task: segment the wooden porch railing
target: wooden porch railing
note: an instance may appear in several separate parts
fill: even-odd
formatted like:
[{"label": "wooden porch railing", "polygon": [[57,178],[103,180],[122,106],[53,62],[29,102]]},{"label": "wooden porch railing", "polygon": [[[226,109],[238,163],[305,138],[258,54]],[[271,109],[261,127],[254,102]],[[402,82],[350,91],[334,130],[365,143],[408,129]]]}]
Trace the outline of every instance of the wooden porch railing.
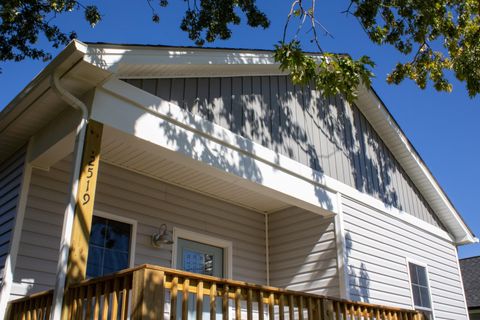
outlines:
[{"label": "wooden porch railing", "polygon": [[[379,320],[424,320],[423,315],[415,311],[357,302],[293,291],[206,276],[150,265],[143,265],[138,267],[122,271],[113,275],[84,281],[69,288],[65,298],[62,319],[74,320],[81,319],[135,319],[194,319],[199,320],[206,319],[215,320],[220,317],[224,320],[231,318],[237,319],[280,320],[345,320],[350,319]],[[9,319],[48,320],[52,301],[52,292],[49,291],[20,299],[10,303]]]}]

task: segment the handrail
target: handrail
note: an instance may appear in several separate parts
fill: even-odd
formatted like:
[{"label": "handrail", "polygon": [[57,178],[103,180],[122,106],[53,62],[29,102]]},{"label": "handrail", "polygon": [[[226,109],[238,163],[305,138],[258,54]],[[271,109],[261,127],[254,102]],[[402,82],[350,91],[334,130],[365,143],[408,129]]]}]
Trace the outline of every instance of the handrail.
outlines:
[{"label": "handrail", "polygon": [[[356,319],[373,320],[424,320],[422,313],[412,310],[353,301],[267,286],[197,274],[168,268],[145,264],[109,275],[83,281],[69,287],[66,293],[62,316],[64,320],[83,319],[160,319],[169,318],[173,320],[194,318],[202,320],[207,313],[211,320],[217,319],[217,313],[225,320],[230,318],[251,320],[255,319],[324,320]],[[51,290],[10,302],[10,315],[8,319],[27,319],[46,320],[51,306]],[[44,301],[49,301],[50,305],[46,306]]]}]

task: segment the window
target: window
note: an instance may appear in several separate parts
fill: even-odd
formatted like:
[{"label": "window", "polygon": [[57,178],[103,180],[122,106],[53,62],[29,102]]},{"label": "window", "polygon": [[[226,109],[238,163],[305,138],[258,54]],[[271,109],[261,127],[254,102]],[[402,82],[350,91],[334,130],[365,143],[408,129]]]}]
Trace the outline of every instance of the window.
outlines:
[{"label": "window", "polygon": [[414,307],[420,310],[427,311],[427,313],[431,313],[432,309],[430,298],[430,294],[428,282],[427,269],[426,267],[410,262],[408,262],[411,285]]},{"label": "window", "polygon": [[132,225],[103,217],[93,216],[92,225],[89,243],[89,251],[87,265],[87,277],[96,277],[122,270],[129,267],[130,246],[132,233]]}]

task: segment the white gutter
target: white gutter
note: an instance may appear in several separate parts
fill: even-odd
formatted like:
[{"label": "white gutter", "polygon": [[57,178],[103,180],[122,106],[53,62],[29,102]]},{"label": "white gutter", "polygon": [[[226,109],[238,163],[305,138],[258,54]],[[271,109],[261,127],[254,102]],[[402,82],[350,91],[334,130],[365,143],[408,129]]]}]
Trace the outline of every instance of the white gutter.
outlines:
[{"label": "white gutter", "polygon": [[82,112],[82,118],[76,129],[76,136],[74,152],[74,160],[73,173],[71,177],[71,191],[69,201],[65,210],[62,233],[60,241],[60,248],[56,274],[55,286],[53,300],[53,308],[50,319],[53,320],[61,320],[62,307],[66,280],[67,267],[74,215],[82,158],[83,148],[84,144],[89,113],[85,104],[61,86],[58,73],[54,72],[51,76],[50,80],[51,88],[59,95],[61,99],[74,108]]}]

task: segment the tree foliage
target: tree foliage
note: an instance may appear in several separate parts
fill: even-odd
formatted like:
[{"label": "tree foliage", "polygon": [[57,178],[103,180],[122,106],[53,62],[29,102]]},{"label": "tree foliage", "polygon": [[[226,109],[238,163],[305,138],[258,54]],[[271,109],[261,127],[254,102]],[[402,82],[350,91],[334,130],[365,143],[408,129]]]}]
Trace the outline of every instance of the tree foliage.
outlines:
[{"label": "tree foliage", "polygon": [[[480,92],[480,0],[350,0],[344,13],[355,17],[373,43],[392,46],[406,58],[398,63],[387,77],[387,82],[397,84],[408,78],[414,81],[421,89],[431,82],[438,91],[452,91],[452,86],[446,76],[446,72],[452,72],[458,80],[465,82],[469,94],[472,98]],[[317,19],[315,11],[317,7],[316,0],[291,0],[291,9],[287,15],[283,37],[275,48],[275,58],[280,64],[280,68],[289,71],[295,83],[313,83],[327,95],[342,93],[350,101],[355,100],[357,87],[361,83],[369,86],[372,75],[371,69],[374,65],[370,58],[365,56],[355,59],[347,55],[340,55],[324,52],[317,32],[330,34]],[[44,37],[55,47],[65,44],[76,36],[74,31],[68,33],[53,23],[56,16],[69,11],[82,11],[86,21],[93,27],[103,18],[95,5],[85,5],[75,0],[2,0],[0,4],[0,61],[20,61],[26,58],[49,60],[51,54],[37,45],[40,37]],[[256,0],[184,0],[186,7],[180,27],[198,46],[218,39],[225,40],[231,38],[232,26],[241,23],[242,18],[246,18],[246,24],[252,27],[268,28],[270,24],[268,17],[256,6]],[[310,41],[316,45],[319,55],[306,54],[301,47],[298,34],[302,32],[311,36]],[[152,10],[152,22],[160,22],[159,10],[169,5],[168,0],[145,0]]]}]

